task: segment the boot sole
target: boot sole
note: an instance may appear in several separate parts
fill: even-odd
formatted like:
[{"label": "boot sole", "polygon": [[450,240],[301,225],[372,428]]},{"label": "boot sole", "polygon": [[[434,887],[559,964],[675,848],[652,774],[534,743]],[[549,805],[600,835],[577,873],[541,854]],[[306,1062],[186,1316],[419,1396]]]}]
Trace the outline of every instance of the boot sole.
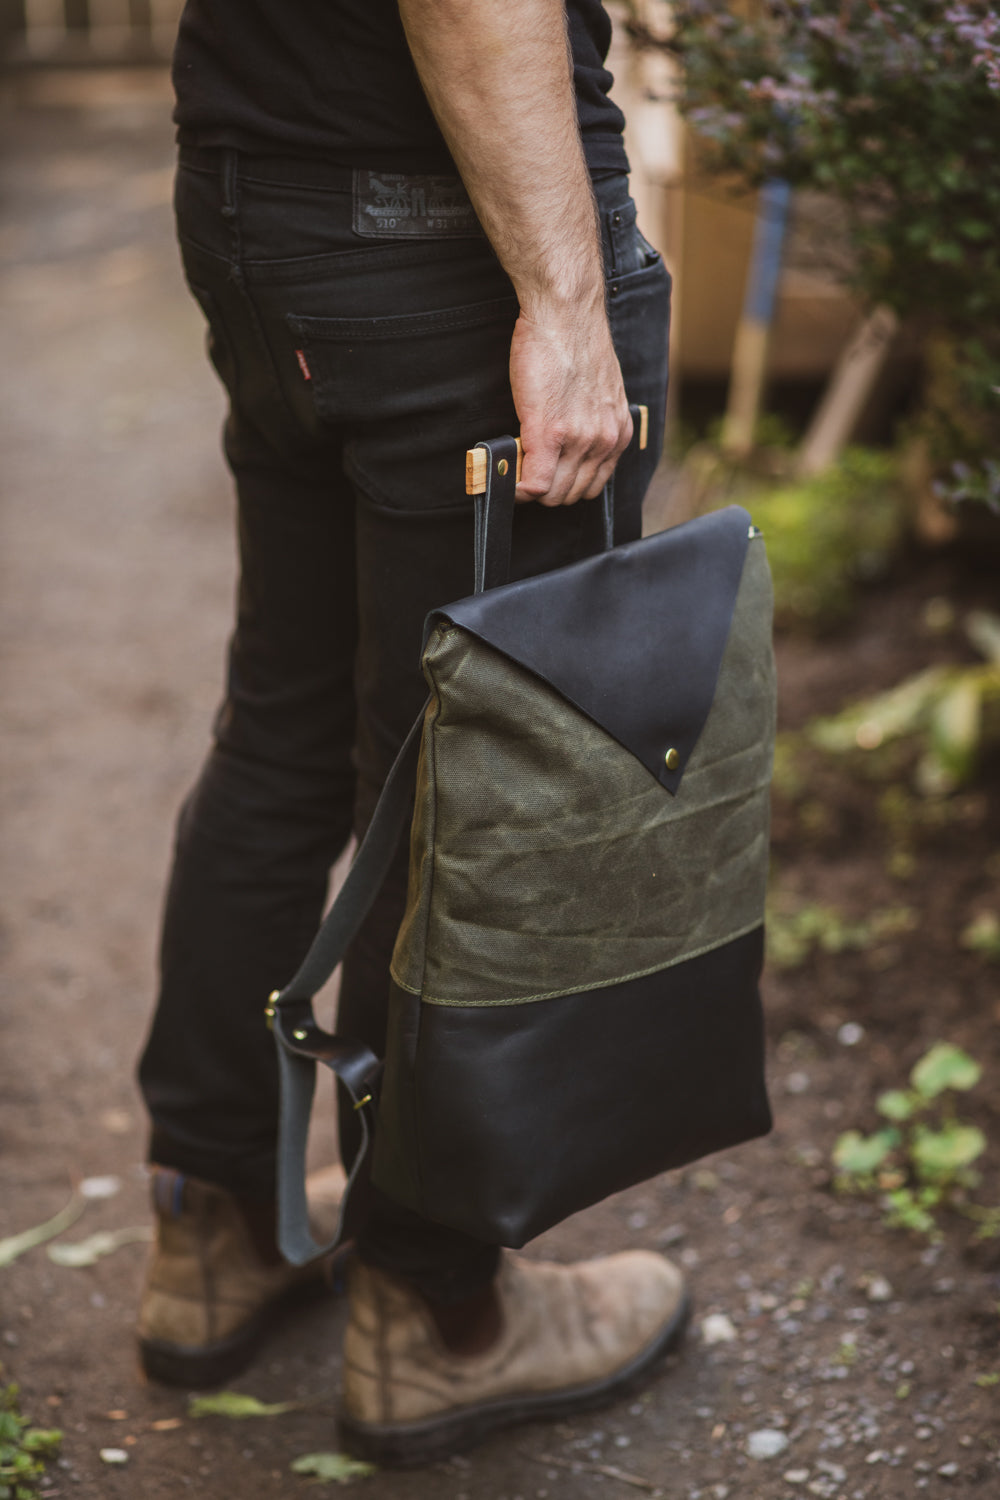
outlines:
[{"label": "boot sole", "polygon": [[204,1345],[188,1346],[162,1340],[138,1337],[141,1367],[148,1378],[163,1384],[194,1389],[204,1389],[222,1385],[247,1367],[274,1326],[296,1306],[331,1294],[330,1284],[322,1273],[315,1278],[292,1287],[269,1303],[228,1338]]},{"label": "boot sole", "polygon": [[599,1408],[629,1393],[646,1382],[659,1362],[679,1343],[689,1323],[692,1303],[686,1294],[672,1320],[634,1359],[603,1380],[563,1390],[479,1404],[417,1423],[385,1425],[360,1423],[342,1415],[337,1423],[341,1444],[351,1455],[385,1468],[405,1468],[428,1464],[478,1443],[496,1430],[523,1422],[552,1420]]}]

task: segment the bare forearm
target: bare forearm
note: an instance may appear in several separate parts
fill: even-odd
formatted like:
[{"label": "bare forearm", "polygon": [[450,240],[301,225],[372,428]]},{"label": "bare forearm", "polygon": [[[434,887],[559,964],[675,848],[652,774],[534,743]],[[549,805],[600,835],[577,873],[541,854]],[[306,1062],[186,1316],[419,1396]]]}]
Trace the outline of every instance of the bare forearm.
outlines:
[{"label": "bare forearm", "polygon": [[514,285],[521,309],[511,356],[511,380],[526,452],[523,495],[559,504],[599,490],[631,430],[605,313],[602,256],[592,192],[580,141],[563,0],[399,0],[400,13],[423,86],[485,230]]},{"label": "bare forearm", "polygon": [[535,301],[603,297],[598,235],[590,185],[579,140],[562,0],[400,0],[400,10],[422,83],[484,227],[529,314]]}]

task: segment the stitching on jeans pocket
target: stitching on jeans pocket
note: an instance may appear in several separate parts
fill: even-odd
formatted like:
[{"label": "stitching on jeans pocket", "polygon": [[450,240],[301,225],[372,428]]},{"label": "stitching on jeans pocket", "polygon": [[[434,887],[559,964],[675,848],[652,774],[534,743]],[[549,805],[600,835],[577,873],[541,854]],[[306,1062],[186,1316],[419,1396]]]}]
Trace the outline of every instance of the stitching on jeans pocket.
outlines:
[{"label": "stitching on jeans pocket", "polygon": [[490,323],[507,321],[517,307],[516,297],[508,296],[469,306],[411,314],[361,319],[330,318],[288,315],[288,322],[293,332],[311,340],[346,342],[383,340],[484,326]]},{"label": "stitching on jeans pocket", "polygon": [[469,408],[469,370],[499,370],[506,376],[511,336],[518,308],[515,296],[465,306],[379,318],[331,318],[285,314],[292,347],[288,352],[289,368],[295,363],[307,377],[316,415],[325,422],[374,417],[422,420],[430,413]]}]

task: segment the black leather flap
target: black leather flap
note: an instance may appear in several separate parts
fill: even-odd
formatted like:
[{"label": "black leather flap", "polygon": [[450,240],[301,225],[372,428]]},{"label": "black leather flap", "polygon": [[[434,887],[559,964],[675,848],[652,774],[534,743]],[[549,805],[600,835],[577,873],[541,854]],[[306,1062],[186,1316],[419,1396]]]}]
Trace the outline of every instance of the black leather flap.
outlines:
[{"label": "black leather flap", "polygon": [[638,758],[667,790],[675,793],[711,707],[745,561],[751,522],[746,510],[732,506],[555,571],[493,589],[432,612],[428,625],[445,619],[470,632],[547,681]]}]

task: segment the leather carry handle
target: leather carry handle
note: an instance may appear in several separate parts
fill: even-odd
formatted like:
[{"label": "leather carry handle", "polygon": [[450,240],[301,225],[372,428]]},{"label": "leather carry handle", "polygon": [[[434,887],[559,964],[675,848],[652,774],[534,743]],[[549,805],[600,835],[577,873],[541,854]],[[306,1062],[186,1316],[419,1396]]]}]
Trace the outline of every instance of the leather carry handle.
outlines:
[{"label": "leather carry handle", "polygon": [[[486,489],[488,469],[488,457],[484,450],[485,445],[480,444],[466,452],[466,495],[473,496],[483,494]],[[639,438],[638,446],[641,452],[648,446],[648,407],[644,405],[634,405],[629,407]],[[523,459],[523,450],[519,437],[515,441],[517,450],[515,472],[516,482],[520,482]]]},{"label": "leather carry handle", "polygon": [[[477,594],[508,582],[516,484],[520,480],[523,455],[519,439],[508,436],[478,444],[466,453],[466,492],[475,497],[474,592]],[[613,475],[596,503],[587,504],[582,512],[585,526],[591,534],[586,545],[587,553],[610,550],[614,543],[614,480]],[[633,436],[626,453],[636,445],[642,451],[648,445],[648,407],[632,404]]]}]

